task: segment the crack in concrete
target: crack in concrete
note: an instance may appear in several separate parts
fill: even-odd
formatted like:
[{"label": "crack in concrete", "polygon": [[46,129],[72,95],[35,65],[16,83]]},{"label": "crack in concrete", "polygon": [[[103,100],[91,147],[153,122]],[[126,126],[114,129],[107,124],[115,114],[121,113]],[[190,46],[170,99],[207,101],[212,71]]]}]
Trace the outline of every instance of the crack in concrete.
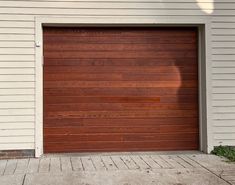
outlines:
[{"label": "crack in concrete", "polygon": [[22,185],[24,185],[26,176],[26,173],[23,178]]},{"label": "crack in concrete", "polygon": [[216,176],[222,180],[230,185],[234,185],[228,181],[220,176],[221,175],[218,175],[208,168],[203,165],[197,161],[191,158],[190,159],[199,164],[202,168],[206,170],[212,174]]}]

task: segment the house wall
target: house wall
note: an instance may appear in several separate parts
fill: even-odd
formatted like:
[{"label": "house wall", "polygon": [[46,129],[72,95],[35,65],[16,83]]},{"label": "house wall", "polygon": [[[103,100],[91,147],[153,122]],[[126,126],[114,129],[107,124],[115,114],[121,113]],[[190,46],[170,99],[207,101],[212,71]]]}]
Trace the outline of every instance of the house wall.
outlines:
[{"label": "house wall", "polygon": [[207,53],[212,53],[211,58],[212,58],[211,69],[206,70],[211,72],[211,84],[207,84],[208,89],[212,87],[212,95],[207,97],[211,101],[212,105],[210,110],[211,114],[207,121],[212,129],[209,141],[210,146],[221,145],[235,145],[235,18],[235,0],[137,0],[100,0],[84,1],[72,0],[68,1],[58,0],[38,0],[18,1],[0,0],[0,150],[35,149],[35,103],[36,99],[35,84],[35,17],[42,16],[85,17],[107,17],[134,18],[139,19],[156,17],[165,19],[199,17],[205,19],[210,18],[211,22],[211,50]]}]

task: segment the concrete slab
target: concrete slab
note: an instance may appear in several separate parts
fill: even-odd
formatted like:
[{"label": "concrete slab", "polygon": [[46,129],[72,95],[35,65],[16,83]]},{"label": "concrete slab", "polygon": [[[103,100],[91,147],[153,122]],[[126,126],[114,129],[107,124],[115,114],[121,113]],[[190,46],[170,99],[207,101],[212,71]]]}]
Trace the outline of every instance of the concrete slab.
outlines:
[{"label": "concrete slab", "polygon": [[72,167],[73,165],[73,170],[78,171],[83,171],[84,169],[82,162],[80,157],[71,157]]},{"label": "concrete slab", "polygon": [[0,160],[0,185],[49,185],[53,184],[60,185],[68,184],[75,185],[192,185],[233,185],[235,181],[235,163],[228,163],[224,158],[220,158],[216,156],[198,153],[192,154],[160,154],[152,152],[151,153],[145,152],[141,153],[117,153],[101,155],[103,154],[95,155],[91,154],[85,155],[70,155],[66,154],[62,155],[43,156],[42,158],[36,159]]},{"label": "concrete slab", "polygon": [[10,175],[0,176],[0,185],[22,185],[24,180],[24,175],[22,174],[20,175]]},{"label": "concrete slab", "polygon": [[14,175],[15,174],[24,174],[26,171],[28,166],[29,160],[30,159],[21,159],[20,161],[19,159],[16,167]]},{"label": "concrete slab", "polygon": [[3,175],[4,174],[7,163],[7,160],[0,160],[0,175]]},{"label": "concrete slab", "polygon": [[52,157],[50,161],[50,172],[52,173],[56,173],[61,172],[61,167],[60,158],[58,157]]},{"label": "concrete slab", "polygon": [[6,166],[5,170],[4,175],[13,175],[16,169],[17,165],[17,160],[13,159],[15,160],[8,160]]},{"label": "concrete slab", "polygon": [[29,161],[28,168],[27,169],[27,173],[37,173],[39,169],[39,163],[40,159],[36,158],[38,159],[31,158]]},{"label": "concrete slab", "polygon": [[230,184],[212,174],[204,170],[194,169],[187,170],[185,169],[163,169],[165,170],[151,171],[146,170],[144,171],[135,170],[129,171],[107,171],[91,172],[63,173],[51,175],[49,174],[29,174],[26,176],[24,185],[49,185],[53,184],[60,185],[118,185],[203,185],[228,185]]}]

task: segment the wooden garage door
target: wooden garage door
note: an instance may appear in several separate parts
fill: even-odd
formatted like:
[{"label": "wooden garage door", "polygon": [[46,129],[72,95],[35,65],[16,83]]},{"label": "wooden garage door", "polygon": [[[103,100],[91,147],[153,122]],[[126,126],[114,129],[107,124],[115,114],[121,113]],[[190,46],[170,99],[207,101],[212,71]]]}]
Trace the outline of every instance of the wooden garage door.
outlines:
[{"label": "wooden garage door", "polygon": [[197,37],[197,28],[191,28],[62,28],[50,28],[44,27],[44,34],[44,149],[45,153],[58,152],[79,152],[102,151],[140,151],[163,150],[187,150],[198,149],[199,145],[198,102]]}]

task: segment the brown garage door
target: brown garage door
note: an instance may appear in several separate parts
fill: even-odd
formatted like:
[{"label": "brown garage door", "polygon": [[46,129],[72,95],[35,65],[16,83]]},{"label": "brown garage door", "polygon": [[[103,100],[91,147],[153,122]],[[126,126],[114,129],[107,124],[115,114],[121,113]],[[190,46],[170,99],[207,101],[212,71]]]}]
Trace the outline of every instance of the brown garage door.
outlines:
[{"label": "brown garage door", "polygon": [[181,150],[199,149],[198,99],[197,40],[197,28],[191,28],[62,28],[46,28],[44,30],[44,149],[45,153],[56,152],[120,151]]}]

